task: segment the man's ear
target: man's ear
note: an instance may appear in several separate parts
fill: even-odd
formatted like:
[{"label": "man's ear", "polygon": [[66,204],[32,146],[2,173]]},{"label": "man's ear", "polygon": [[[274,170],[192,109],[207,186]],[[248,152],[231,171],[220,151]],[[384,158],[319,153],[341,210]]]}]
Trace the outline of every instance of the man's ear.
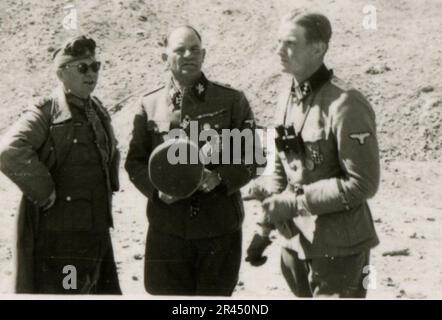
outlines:
[{"label": "man's ear", "polygon": [[206,54],[206,49],[202,48],[201,50],[202,58],[203,63],[204,62]]},{"label": "man's ear", "polygon": [[168,61],[168,57],[167,53],[162,53],[161,55],[161,59],[163,62],[165,66],[166,71],[167,70],[169,69],[169,65],[167,59]]},{"label": "man's ear", "polygon": [[168,58],[168,57],[167,53],[162,53],[161,56],[162,61],[166,63]]},{"label": "man's ear", "polygon": [[59,68],[57,68],[56,71],[57,78],[61,81],[63,81],[63,70]]},{"label": "man's ear", "polygon": [[325,54],[328,48],[328,45],[325,43],[321,41],[319,41],[314,44],[314,52],[315,56],[319,57],[323,57]]}]

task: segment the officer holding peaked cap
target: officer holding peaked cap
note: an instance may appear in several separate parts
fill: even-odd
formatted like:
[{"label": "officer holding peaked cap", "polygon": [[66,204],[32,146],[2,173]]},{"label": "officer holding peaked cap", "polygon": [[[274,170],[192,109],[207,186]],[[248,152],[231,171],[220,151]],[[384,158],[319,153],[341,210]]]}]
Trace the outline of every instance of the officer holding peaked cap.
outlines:
[{"label": "officer holding peaked cap", "polygon": [[[253,120],[253,114],[243,93],[232,88],[209,81],[201,71],[205,55],[200,34],[191,26],[183,26],[173,30],[165,40],[162,59],[170,74],[165,85],[142,96],[138,104],[138,110],[134,118],[132,136],[125,166],[134,185],[149,199],[147,210],[149,225],[146,244],[145,265],[145,287],[150,294],[187,295],[209,295],[230,296],[237,282],[241,256],[241,227],[244,212],[240,189],[256,175],[255,164],[248,165],[241,161],[237,164],[228,163],[206,164],[203,168],[202,181],[198,165],[170,165],[167,160],[167,150],[184,141],[167,141],[162,145],[164,135],[177,126],[186,132],[195,125],[198,132],[212,128],[216,130],[249,128]],[[146,162],[150,157],[150,167]],[[198,186],[196,192],[190,192]]]}]

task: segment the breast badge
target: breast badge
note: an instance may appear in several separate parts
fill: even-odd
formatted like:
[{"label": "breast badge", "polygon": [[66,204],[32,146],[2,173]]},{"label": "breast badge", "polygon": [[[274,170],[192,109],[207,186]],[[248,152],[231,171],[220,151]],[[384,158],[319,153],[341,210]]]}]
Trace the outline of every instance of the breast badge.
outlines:
[{"label": "breast badge", "polygon": [[[314,167],[319,165],[323,163],[324,159],[323,155],[320,149],[319,143],[315,142],[317,143],[309,143],[307,146],[308,152],[309,150],[310,157],[311,158],[307,159],[306,164],[307,169],[312,170],[314,169]],[[308,168],[310,167],[311,169]]]}]

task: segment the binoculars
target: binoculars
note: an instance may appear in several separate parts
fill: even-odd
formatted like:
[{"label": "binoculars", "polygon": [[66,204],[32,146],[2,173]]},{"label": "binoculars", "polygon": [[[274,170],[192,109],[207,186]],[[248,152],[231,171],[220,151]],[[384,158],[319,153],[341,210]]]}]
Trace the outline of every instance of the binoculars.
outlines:
[{"label": "binoculars", "polygon": [[280,125],[275,128],[277,137],[276,136],[275,141],[276,147],[279,152],[292,152],[299,155],[305,153],[305,145],[303,140],[301,136],[296,134],[295,130],[293,126],[285,127],[282,125]]}]

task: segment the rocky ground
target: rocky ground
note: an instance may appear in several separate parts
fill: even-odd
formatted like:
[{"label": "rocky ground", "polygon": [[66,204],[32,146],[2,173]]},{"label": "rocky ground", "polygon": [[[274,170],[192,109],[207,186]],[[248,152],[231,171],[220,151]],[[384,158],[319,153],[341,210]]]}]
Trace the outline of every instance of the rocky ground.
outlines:
[{"label": "rocky ground", "polygon": [[[124,156],[126,151],[133,111],[133,97],[116,106],[118,101],[144,90],[154,89],[161,82],[163,67],[160,62],[161,47],[159,43],[170,27],[189,22],[200,30],[208,52],[205,71],[209,77],[245,90],[260,124],[267,125],[273,115],[276,96],[281,80],[274,52],[278,21],[282,14],[295,7],[320,11],[330,16],[335,32],[326,61],[336,74],[364,92],[376,110],[382,160],[382,181],[380,191],[370,202],[381,244],[373,250],[372,264],[375,268],[376,288],[369,291],[369,298],[442,298],[442,259],[439,247],[442,243],[442,187],[442,140],[441,135],[442,79],[440,75],[442,44],[440,15],[442,2],[436,0],[400,1],[300,0],[295,2],[287,0],[266,1],[262,0],[224,1],[209,0],[177,1],[132,0],[128,1],[109,0],[93,1],[78,0],[73,2],[77,10],[80,31],[90,33],[99,43],[103,67],[96,93],[110,109]],[[0,2],[0,67],[2,78],[0,84],[0,135],[16,120],[32,99],[48,93],[55,83],[50,67],[50,56],[59,43],[75,32],[62,29],[67,1],[4,0]],[[126,173],[122,170],[122,190],[116,194],[114,213],[116,226],[113,235],[123,292],[128,295],[144,295],[142,272],[146,226],[145,207],[146,201],[129,183]],[[279,238],[275,233],[274,243],[267,251],[269,261],[258,269],[243,262],[235,297],[265,297],[292,298],[279,270]],[[0,295],[13,293],[14,231],[19,192],[4,176],[0,176]],[[256,201],[247,201],[244,228],[245,246],[255,231],[260,208]],[[372,4],[377,8],[377,30],[363,29],[363,7]]]}]

